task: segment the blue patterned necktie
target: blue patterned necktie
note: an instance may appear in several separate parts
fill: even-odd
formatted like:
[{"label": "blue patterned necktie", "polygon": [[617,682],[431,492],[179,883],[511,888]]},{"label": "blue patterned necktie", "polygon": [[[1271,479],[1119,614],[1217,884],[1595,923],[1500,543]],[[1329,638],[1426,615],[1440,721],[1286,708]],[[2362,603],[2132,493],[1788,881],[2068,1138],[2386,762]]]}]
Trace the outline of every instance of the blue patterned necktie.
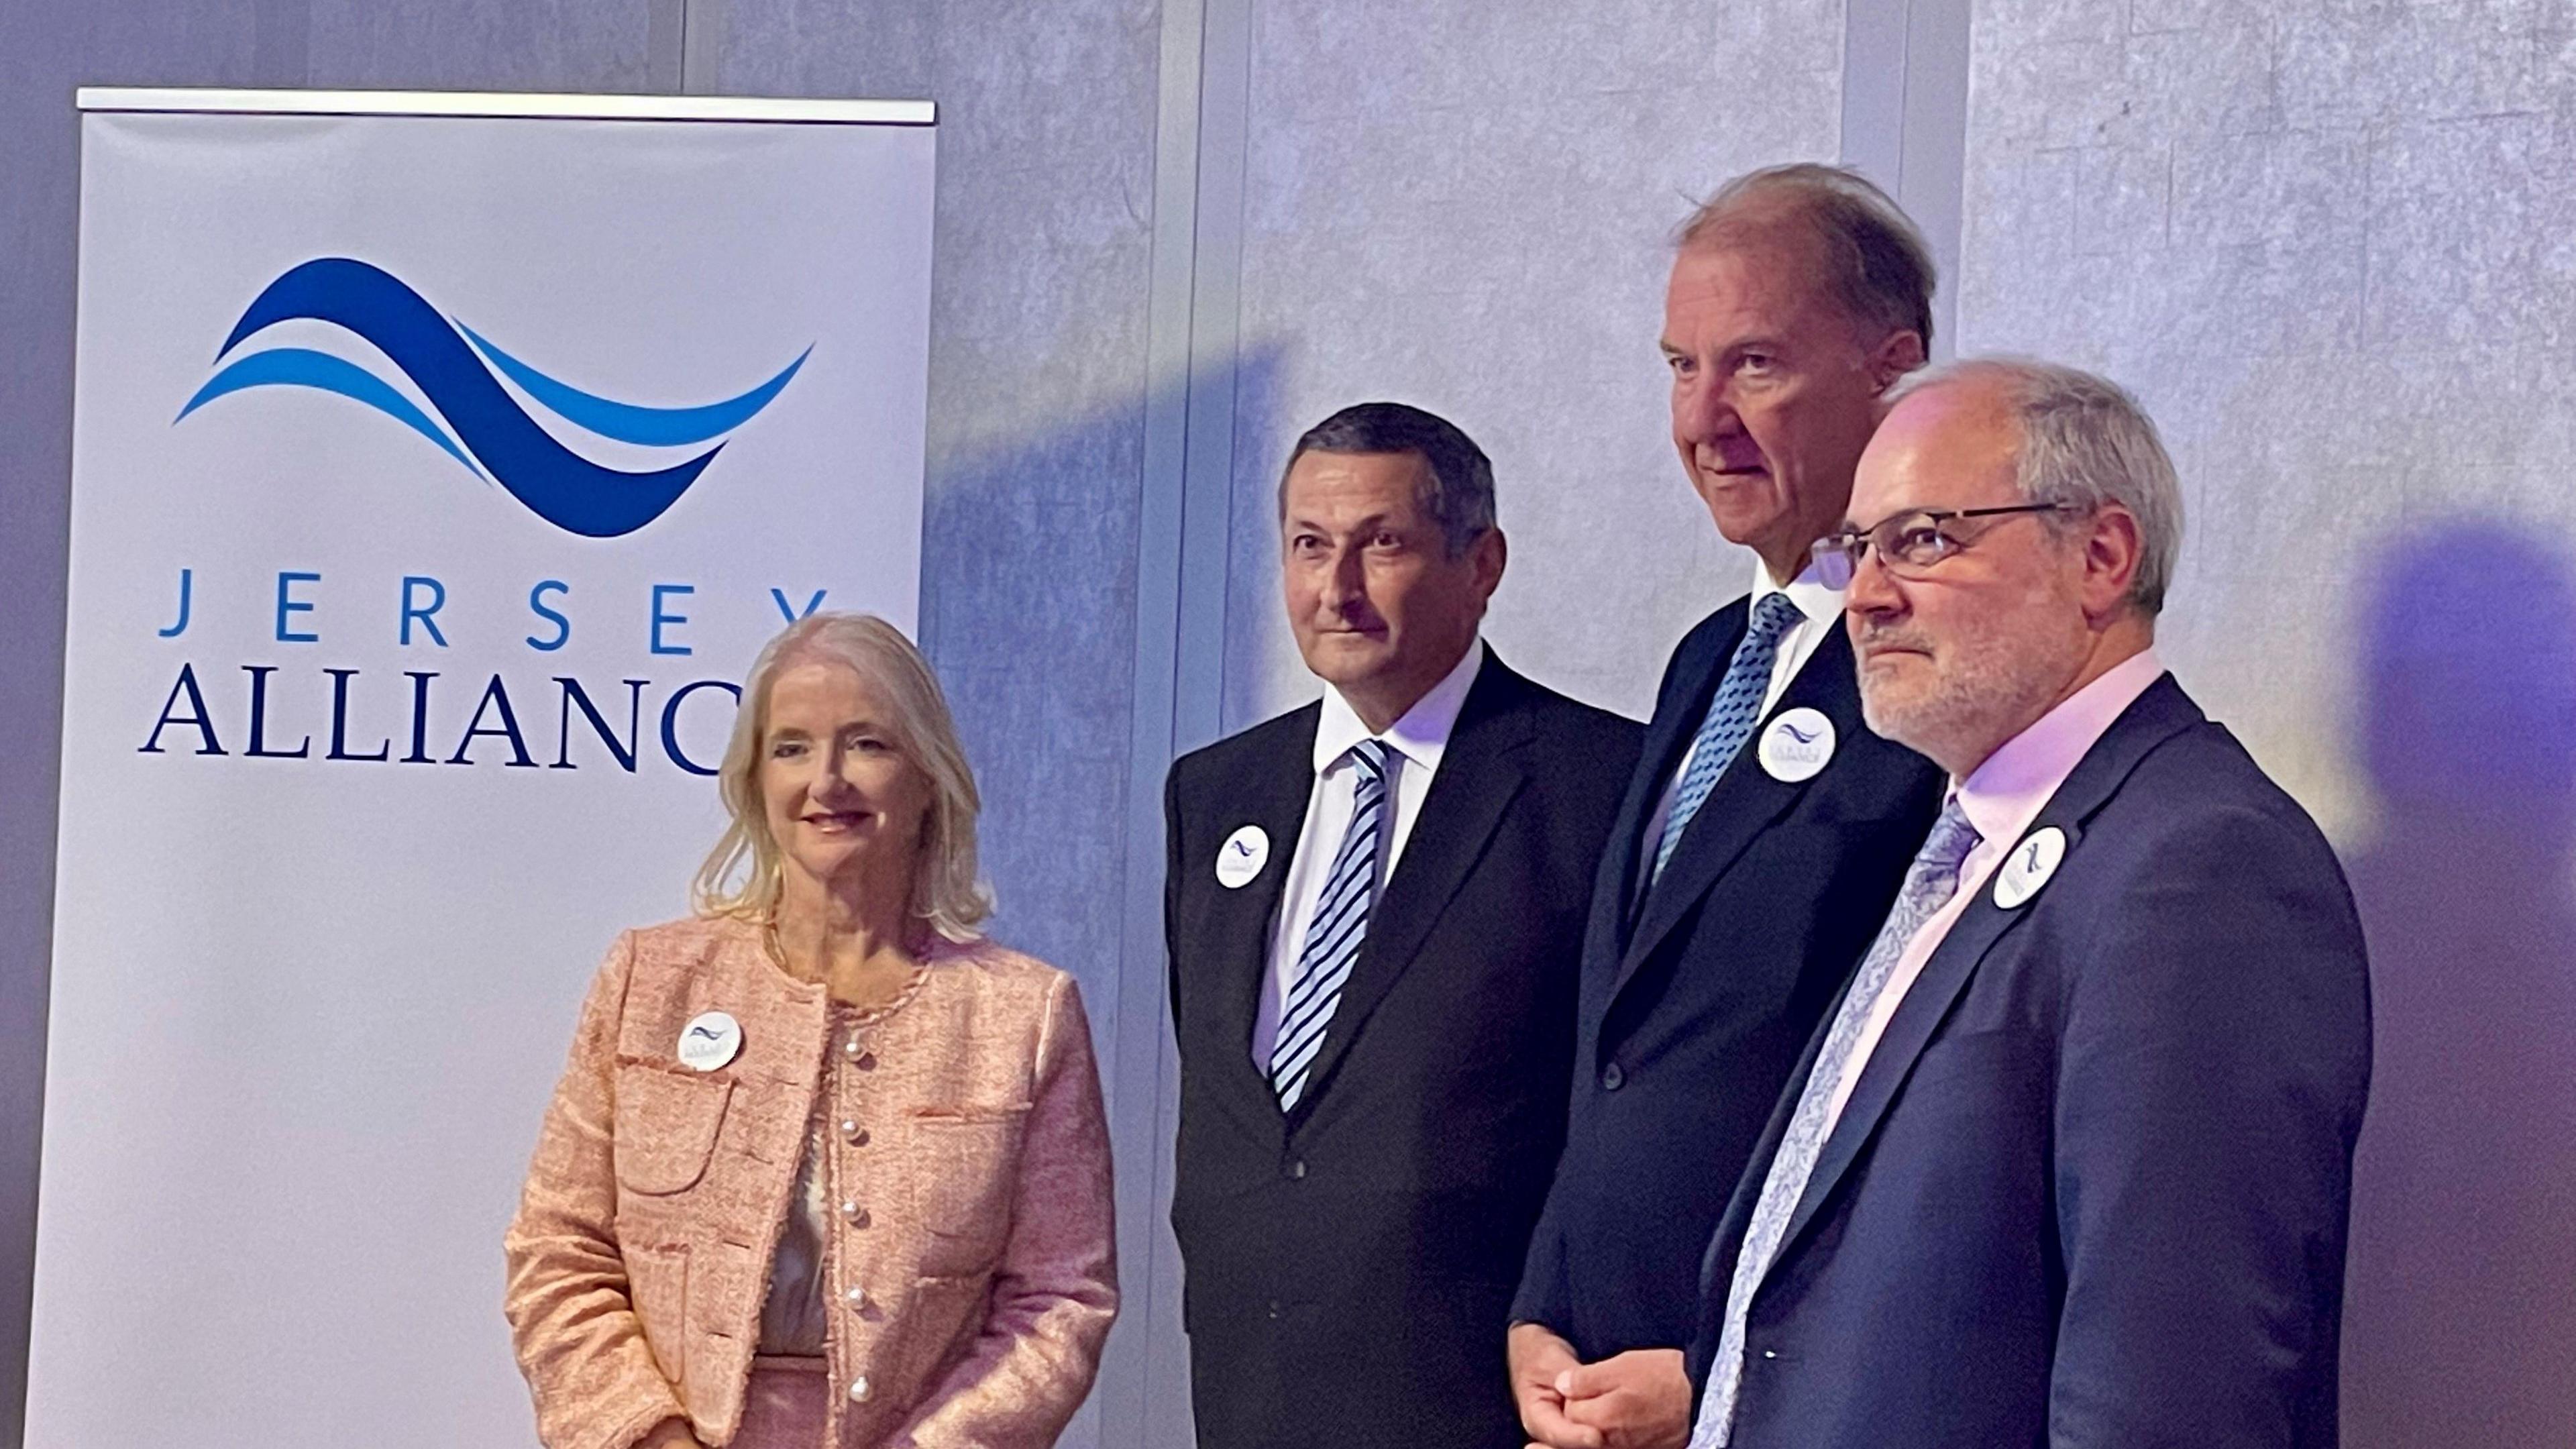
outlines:
[{"label": "blue patterned necktie", "polygon": [[1981,838],[1952,795],[1917,854],[1889,914],[1834,1017],[1764,1181],[1731,1279],[1721,1337],[1689,1449],[1721,1449],[1730,1442],[1734,1409],[1744,1369],[1746,1328],[1750,1298],[1771,1266],[1787,1226],[1809,1182],[1827,1134],[1832,1103],[1863,1031],[1910,940],[1957,892],[1962,864]]},{"label": "blue patterned necktie", "polygon": [[1347,756],[1356,766],[1353,815],[1333,861],[1306,933],[1270,1057],[1269,1074],[1283,1111],[1296,1107],[1363,940],[1376,886],[1380,839],[1388,805],[1388,745],[1372,737],[1352,747]]},{"label": "blue patterned necktie", "polygon": [[1689,823],[1707,799],[1722,772],[1740,750],[1759,718],[1771,679],[1779,640],[1805,617],[1783,591],[1765,594],[1751,610],[1749,623],[1694,740],[1688,764],[1665,821],[1649,882],[1659,878]]}]

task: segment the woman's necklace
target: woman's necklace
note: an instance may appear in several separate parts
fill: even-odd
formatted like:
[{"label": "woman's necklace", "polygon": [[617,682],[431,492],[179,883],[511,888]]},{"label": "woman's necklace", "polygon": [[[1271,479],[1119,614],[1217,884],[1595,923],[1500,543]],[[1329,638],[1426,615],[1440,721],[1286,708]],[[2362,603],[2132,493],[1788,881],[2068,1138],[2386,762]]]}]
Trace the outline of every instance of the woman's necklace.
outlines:
[{"label": "woman's necklace", "polygon": [[[908,995],[910,986],[920,973],[921,965],[915,961],[901,979],[890,978],[863,998],[834,998],[863,1009],[876,1009],[890,1006]],[[775,918],[763,920],[761,927],[761,940],[765,952],[780,971],[794,979],[819,982],[830,987],[829,968],[814,976],[803,975],[791,965],[782,945]]]},{"label": "woman's necklace", "polygon": [[780,940],[775,917],[763,919],[761,927],[761,939],[766,954],[781,971],[791,977],[802,979],[789,963]]}]

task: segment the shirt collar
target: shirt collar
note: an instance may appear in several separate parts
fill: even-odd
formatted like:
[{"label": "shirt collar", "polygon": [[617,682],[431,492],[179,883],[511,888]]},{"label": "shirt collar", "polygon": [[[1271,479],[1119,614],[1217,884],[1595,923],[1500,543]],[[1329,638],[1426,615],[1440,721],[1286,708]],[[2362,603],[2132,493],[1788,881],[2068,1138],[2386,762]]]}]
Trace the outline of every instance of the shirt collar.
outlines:
[{"label": "shirt collar", "polygon": [[[1482,666],[1486,652],[1479,635],[1454,667],[1379,737],[1406,760],[1429,773],[1437,769],[1466,696]],[[1337,688],[1326,688],[1314,746],[1313,767],[1320,776],[1354,746],[1372,735]]]},{"label": "shirt collar", "polygon": [[2093,746],[2128,707],[2167,671],[2152,645],[2109,669],[2008,741],[1953,789],[1966,816],[1984,841],[2008,844],[2018,839]]},{"label": "shirt collar", "polygon": [[1836,620],[1843,611],[1843,593],[1820,582],[1818,566],[1812,562],[1786,586],[1774,582],[1767,567],[1757,560],[1754,572],[1754,585],[1748,597],[1748,608],[1759,605],[1766,594],[1783,593],[1808,623]]}]

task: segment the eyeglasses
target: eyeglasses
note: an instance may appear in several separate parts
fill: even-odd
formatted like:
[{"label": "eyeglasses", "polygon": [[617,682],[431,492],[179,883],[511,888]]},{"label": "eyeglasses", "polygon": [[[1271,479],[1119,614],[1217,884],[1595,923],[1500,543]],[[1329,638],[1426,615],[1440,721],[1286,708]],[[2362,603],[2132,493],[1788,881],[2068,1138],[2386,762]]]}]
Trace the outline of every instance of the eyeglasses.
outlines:
[{"label": "eyeglasses", "polygon": [[1817,540],[1811,547],[1811,556],[1817,568],[1819,581],[1836,591],[1848,588],[1864,555],[1875,547],[1885,568],[1902,577],[1917,577],[1968,546],[1984,529],[1963,532],[1955,527],[1956,521],[2014,515],[2080,511],[2081,506],[2061,501],[1960,510],[1908,510],[1867,529],[1846,529]]}]

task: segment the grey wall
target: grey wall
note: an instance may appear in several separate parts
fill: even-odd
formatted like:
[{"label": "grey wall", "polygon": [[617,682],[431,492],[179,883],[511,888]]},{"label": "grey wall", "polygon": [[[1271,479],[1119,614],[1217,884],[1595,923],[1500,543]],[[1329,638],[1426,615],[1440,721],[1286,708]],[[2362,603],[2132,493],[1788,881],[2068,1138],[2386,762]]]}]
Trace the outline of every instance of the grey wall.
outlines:
[{"label": "grey wall", "polygon": [[1980,0],[1975,9],[1959,310],[1963,347],[2038,352],[2102,369],[2136,389],[2165,429],[2188,488],[2189,536],[2162,639],[2179,676],[2320,819],[2347,857],[2373,946],[2378,1058],[2356,1189],[2345,1383],[2350,1445],[2576,1444],[2576,1070],[2576,554],[2576,489],[2570,489],[2576,200],[2576,22],[2561,7],[2280,0],[2258,5],[2102,0]]},{"label": "grey wall", "polygon": [[2522,1],[1762,0],[1569,6],[1442,0],[1033,0],[968,6],[801,0],[0,0],[0,622],[0,1271],[0,1442],[15,1438],[41,1082],[68,442],[77,83],[364,86],[928,96],[942,105],[923,636],[950,685],[990,800],[986,839],[1006,936],[1083,978],[1112,1095],[1129,1308],[1074,1444],[1177,1445],[1187,1422],[1167,1200],[1171,1057],[1161,1018],[1158,777],[1170,754],[1311,695],[1278,616],[1270,489],[1293,433],[1344,402],[1398,396],[1453,416],[1494,455],[1514,557],[1489,632],[1516,664],[1583,697],[1641,713],[1670,642],[1750,576],[1746,558],[1716,542],[1670,456],[1656,348],[1665,231],[1716,180],[1769,160],[1845,157],[1894,187],[1957,266],[1941,314],[1962,350],[2029,349],[2102,368],[2137,387],[2167,428],[2191,489],[2192,529],[2165,646],[2185,681],[2316,811],[2348,854],[2378,956],[2380,1072],[2357,1207],[2347,1400],[2357,1446],[2576,1443],[2576,1309],[2576,1072],[2576,589],[2569,459],[2576,20]]},{"label": "grey wall", "polygon": [[[1255,7],[1241,265],[1243,332],[1281,350],[1272,387],[1239,395],[1226,663],[1226,724],[1240,727],[1316,694],[1297,659],[1277,594],[1275,483],[1296,434],[1344,404],[1383,396],[1424,406],[1460,424],[1495,460],[1499,514],[1513,554],[1487,628],[1496,648],[1525,672],[1575,695],[1642,717],[1667,652],[1692,622],[1748,584],[1751,564],[1709,529],[1668,441],[1667,373],[1657,348],[1666,234],[1719,179],[1767,161],[1836,157],[1844,18],[1840,0],[1768,0],[1762,5],[1687,5],[1631,0],[1584,6],[1497,7],[1472,0],[1377,0],[1373,3]],[[1727,93],[1759,78],[1761,105],[1726,104]]]}]

